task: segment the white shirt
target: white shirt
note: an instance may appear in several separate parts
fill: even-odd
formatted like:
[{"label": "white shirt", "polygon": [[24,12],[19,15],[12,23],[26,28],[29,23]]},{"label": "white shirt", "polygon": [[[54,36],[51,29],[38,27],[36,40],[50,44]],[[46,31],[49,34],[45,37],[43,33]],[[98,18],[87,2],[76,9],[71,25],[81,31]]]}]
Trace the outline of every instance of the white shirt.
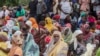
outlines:
[{"label": "white shirt", "polygon": [[4,17],[2,16],[5,14],[5,16],[8,16],[10,12],[7,10],[5,10],[5,12],[4,14],[4,10],[3,12],[2,10],[0,13],[0,17]]}]

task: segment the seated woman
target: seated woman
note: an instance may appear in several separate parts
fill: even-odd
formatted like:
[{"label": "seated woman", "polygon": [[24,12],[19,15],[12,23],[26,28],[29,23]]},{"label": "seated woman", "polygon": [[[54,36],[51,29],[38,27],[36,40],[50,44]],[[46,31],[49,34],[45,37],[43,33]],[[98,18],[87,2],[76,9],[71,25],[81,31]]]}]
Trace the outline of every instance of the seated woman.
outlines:
[{"label": "seated woman", "polygon": [[8,55],[9,56],[23,56],[23,52],[21,47],[23,42],[24,37],[23,36],[21,31],[16,31],[12,36],[12,47]]},{"label": "seated woman", "polygon": [[61,32],[57,31],[54,31],[52,35],[52,38],[50,43],[49,43],[47,48],[44,54],[44,56],[67,56],[68,46],[64,41],[61,35]]},{"label": "seated woman", "polygon": [[24,36],[24,41],[22,49],[23,47],[23,56],[39,56],[40,54],[39,47],[36,43],[33,36],[30,32],[29,29],[30,31],[30,27],[25,25],[23,25],[21,31],[22,31]]},{"label": "seated woman", "polygon": [[7,37],[7,33],[3,32],[0,32],[0,56],[7,56],[7,55],[9,51],[7,44],[8,46],[7,42],[6,44],[8,38]]}]

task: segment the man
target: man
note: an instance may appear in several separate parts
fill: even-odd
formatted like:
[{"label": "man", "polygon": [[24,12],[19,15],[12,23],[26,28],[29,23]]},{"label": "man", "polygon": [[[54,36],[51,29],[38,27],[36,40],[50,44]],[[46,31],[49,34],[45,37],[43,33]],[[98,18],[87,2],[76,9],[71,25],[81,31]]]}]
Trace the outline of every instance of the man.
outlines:
[{"label": "man", "polygon": [[53,3],[53,0],[44,0],[45,3],[47,7],[47,11],[46,12],[48,13],[52,11],[53,9],[53,5],[52,7]]},{"label": "man", "polygon": [[8,9],[7,10],[7,6],[3,6],[2,9],[3,9],[0,13],[0,18],[6,18],[4,17],[9,16],[10,13]]},{"label": "man", "polygon": [[29,3],[30,15],[30,17],[36,17],[36,9],[37,11],[36,7],[38,2],[37,0],[31,0]]},{"label": "man", "polygon": [[37,9],[37,21],[38,23],[43,20],[42,15],[45,14],[45,13],[47,9],[46,5],[43,0],[38,0]]},{"label": "man", "polygon": [[61,18],[60,16],[60,22],[63,27],[64,23],[64,20],[72,11],[71,3],[67,0],[61,0],[60,5],[61,15],[60,13]]}]

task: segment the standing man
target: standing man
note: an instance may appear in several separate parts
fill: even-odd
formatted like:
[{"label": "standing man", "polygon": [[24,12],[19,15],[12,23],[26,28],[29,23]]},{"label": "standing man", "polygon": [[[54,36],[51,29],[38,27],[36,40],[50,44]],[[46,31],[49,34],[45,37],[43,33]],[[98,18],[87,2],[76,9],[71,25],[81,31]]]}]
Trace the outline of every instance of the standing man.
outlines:
[{"label": "standing man", "polygon": [[60,5],[61,14],[60,15],[60,22],[63,27],[64,25],[64,21],[67,16],[71,14],[72,10],[72,8],[71,3],[67,0],[61,0]]},{"label": "standing man", "polygon": [[36,7],[38,2],[37,0],[31,0],[29,3],[30,15],[30,17],[36,17],[36,13],[37,9]]},{"label": "standing man", "polygon": [[53,0],[44,0],[45,3],[47,7],[47,13],[51,12],[52,10],[53,12],[53,5],[52,7],[53,3]]},{"label": "standing man", "polygon": [[43,15],[43,13],[44,15],[47,9],[46,5],[43,0],[38,0],[37,9],[37,21],[38,23],[43,20],[44,20]]}]

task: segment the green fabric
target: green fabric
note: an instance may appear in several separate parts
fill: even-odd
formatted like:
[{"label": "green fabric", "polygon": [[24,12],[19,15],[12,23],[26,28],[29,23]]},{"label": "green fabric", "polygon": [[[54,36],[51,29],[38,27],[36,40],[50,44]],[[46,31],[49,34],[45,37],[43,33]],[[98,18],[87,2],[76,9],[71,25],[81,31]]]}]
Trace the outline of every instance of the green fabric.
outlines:
[{"label": "green fabric", "polygon": [[96,53],[96,56],[100,56],[100,48],[99,48]]},{"label": "green fabric", "polygon": [[64,38],[64,42],[68,43],[69,45],[71,43],[72,37],[72,33],[71,28],[65,28],[62,33],[63,33]]},{"label": "green fabric", "polygon": [[72,38],[72,34],[68,34],[70,35],[64,37],[64,40],[65,42],[70,44],[70,42]]},{"label": "green fabric", "polygon": [[21,11],[17,11],[16,14],[17,17],[24,16],[25,14],[25,10],[23,8]]},{"label": "green fabric", "polygon": [[86,16],[86,12],[81,12],[80,16],[82,17]]}]

